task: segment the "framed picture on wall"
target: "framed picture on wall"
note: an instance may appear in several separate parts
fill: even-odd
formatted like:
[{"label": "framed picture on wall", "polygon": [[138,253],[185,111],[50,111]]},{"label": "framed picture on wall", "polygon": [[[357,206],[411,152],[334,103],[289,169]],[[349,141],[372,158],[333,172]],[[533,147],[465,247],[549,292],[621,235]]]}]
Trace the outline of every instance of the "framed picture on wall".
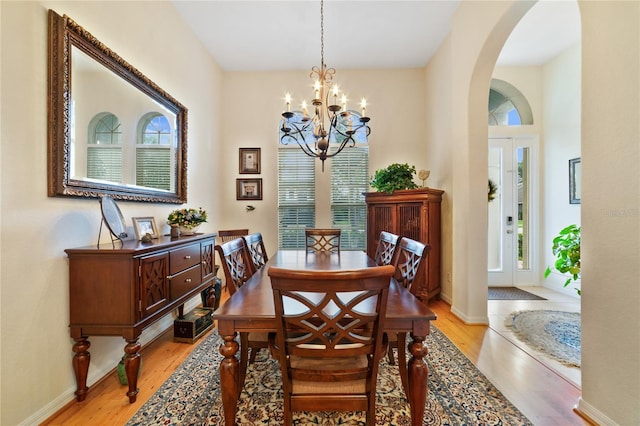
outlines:
[{"label": "framed picture on wall", "polygon": [[152,217],[133,217],[132,219],[135,232],[137,240],[141,240],[143,236],[149,233],[153,239],[159,237],[158,229],[156,225],[155,219]]},{"label": "framed picture on wall", "polygon": [[256,179],[236,179],[236,184],[237,200],[262,200],[262,181],[261,177]]},{"label": "framed picture on wall", "polygon": [[239,148],[239,174],[261,174],[261,169],[260,148]]},{"label": "framed picture on wall", "polygon": [[570,204],[581,204],[581,158],[575,158],[569,160],[569,198]]}]

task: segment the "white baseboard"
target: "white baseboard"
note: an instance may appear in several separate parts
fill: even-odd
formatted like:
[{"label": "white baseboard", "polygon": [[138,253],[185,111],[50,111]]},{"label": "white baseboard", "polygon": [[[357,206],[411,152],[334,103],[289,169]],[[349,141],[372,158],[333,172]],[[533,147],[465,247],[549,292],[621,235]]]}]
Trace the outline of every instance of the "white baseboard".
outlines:
[{"label": "white baseboard", "polygon": [[619,426],[616,422],[609,418],[590,404],[580,397],[577,404],[574,409],[577,413],[594,423],[601,426]]},{"label": "white baseboard", "polygon": [[453,305],[450,311],[466,324],[473,325],[489,325],[489,320],[488,316],[476,317],[470,317],[466,316],[459,310],[455,307]]}]

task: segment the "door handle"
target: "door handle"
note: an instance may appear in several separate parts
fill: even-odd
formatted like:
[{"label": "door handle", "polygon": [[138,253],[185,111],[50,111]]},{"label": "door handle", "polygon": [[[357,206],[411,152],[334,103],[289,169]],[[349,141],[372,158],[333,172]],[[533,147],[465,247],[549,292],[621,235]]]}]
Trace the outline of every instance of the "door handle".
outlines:
[{"label": "door handle", "polygon": [[507,219],[506,224],[509,225],[513,225],[513,216],[507,216]]},{"label": "door handle", "polygon": [[512,234],[513,232],[513,230],[511,229],[507,229],[506,232],[508,234]]}]

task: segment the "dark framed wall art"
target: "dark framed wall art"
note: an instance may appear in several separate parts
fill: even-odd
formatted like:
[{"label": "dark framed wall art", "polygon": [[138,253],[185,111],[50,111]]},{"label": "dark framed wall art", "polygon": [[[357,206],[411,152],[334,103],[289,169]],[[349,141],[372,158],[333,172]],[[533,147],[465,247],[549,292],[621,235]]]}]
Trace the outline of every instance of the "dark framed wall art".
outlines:
[{"label": "dark framed wall art", "polygon": [[237,200],[262,200],[262,181],[261,177],[256,179],[236,179],[236,186]]},{"label": "dark framed wall art", "polygon": [[575,158],[569,160],[569,200],[570,204],[581,204],[581,158]]},{"label": "dark framed wall art", "polygon": [[261,167],[260,148],[239,148],[239,174],[261,174]]}]

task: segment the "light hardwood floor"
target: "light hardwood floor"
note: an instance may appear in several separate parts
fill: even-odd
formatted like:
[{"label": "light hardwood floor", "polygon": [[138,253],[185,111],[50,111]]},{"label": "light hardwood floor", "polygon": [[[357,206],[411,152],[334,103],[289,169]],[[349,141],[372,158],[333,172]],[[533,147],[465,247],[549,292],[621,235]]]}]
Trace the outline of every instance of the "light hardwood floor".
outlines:
[{"label": "light hardwood floor", "polygon": [[[442,301],[432,301],[429,306],[439,317],[434,323],[479,369],[498,389],[536,425],[586,425],[590,424],[572,411],[581,394],[579,386],[529,353],[502,333],[488,326],[466,325],[450,312],[450,306]],[[80,403],[72,401],[62,410],[42,424],[47,425],[123,425],[164,382],[188,355],[194,345],[174,342],[170,329],[142,350],[143,361],[142,372],[138,384],[140,390],[136,402],[130,405],[125,395],[126,387],[119,384],[115,371],[91,388],[85,401]],[[489,304],[489,314],[497,326],[501,310],[508,310],[507,304]]]}]

